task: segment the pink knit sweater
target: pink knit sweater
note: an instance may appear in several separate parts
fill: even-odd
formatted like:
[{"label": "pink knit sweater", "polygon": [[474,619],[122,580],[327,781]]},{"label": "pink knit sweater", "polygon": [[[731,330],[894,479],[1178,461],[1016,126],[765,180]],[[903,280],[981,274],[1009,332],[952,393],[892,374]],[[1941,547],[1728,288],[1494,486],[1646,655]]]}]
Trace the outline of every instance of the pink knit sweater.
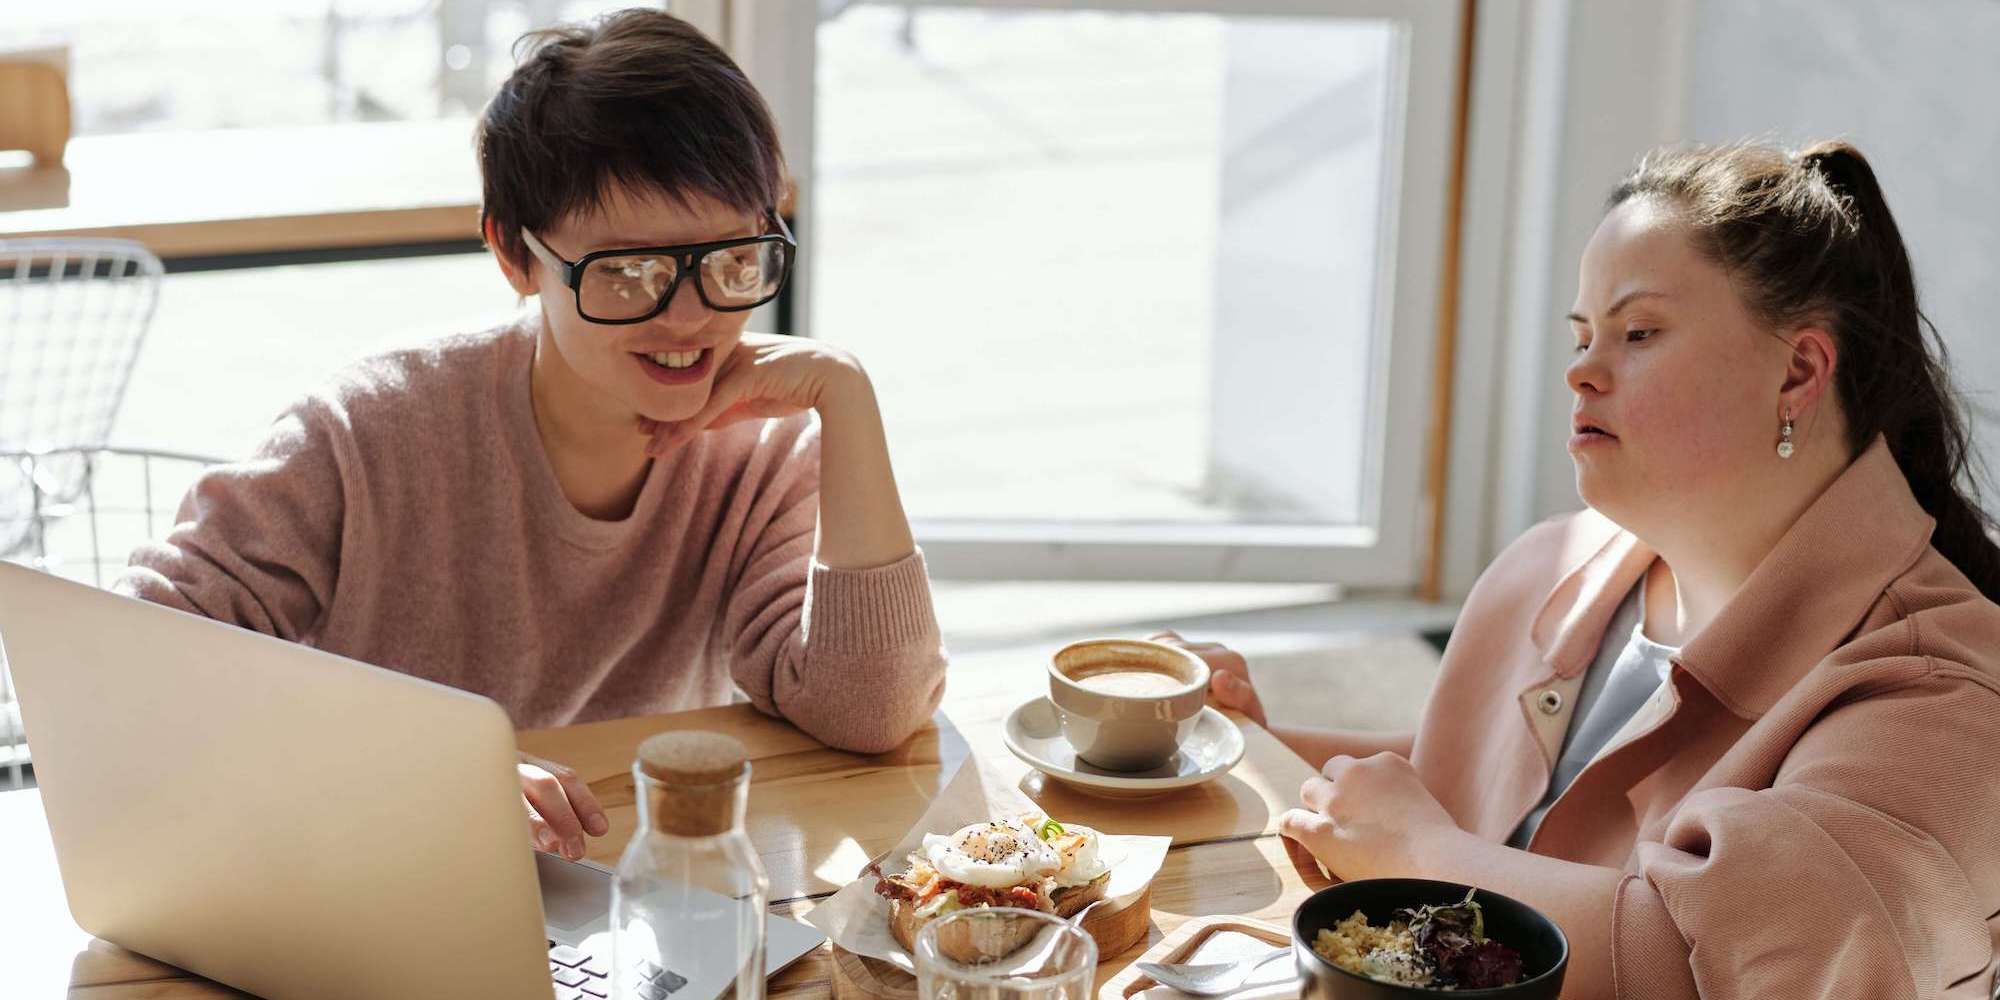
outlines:
[{"label": "pink knit sweater", "polygon": [[631,515],[620,521],[593,520],[563,496],[536,431],[528,386],[534,336],[513,326],[364,360],[284,413],[251,459],[208,471],[191,490],[165,540],[140,547],[116,587],[121,592],[486,695],[505,707],[518,727],[535,728],[727,703],[735,683],[761,711],[782,716],[827,744],[872,753],[895,747],[928,719],[943,695],[945,658],[920,554],[870,571],[835,570],[812,562],[819,478],[819,428],[812,415],[744,423],[706,434],[652,465]]}]

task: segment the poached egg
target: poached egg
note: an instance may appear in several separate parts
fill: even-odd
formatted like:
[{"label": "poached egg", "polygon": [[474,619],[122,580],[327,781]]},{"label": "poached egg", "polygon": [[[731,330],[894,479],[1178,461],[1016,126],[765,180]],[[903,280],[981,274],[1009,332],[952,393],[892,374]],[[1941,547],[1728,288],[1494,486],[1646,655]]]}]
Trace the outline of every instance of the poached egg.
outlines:
[{"label": "poached egg", "polygon": [[1087,884],[1109,870],[1101,857],[1098,832],[1085,827],[1065,827],[1055,833],[1046,819],[1025,818],[968,825],[948,836],[925,835],[922,855],[942,877],[968,885],[990,888],[1006,888],[1053,879],[1057,889]]}]

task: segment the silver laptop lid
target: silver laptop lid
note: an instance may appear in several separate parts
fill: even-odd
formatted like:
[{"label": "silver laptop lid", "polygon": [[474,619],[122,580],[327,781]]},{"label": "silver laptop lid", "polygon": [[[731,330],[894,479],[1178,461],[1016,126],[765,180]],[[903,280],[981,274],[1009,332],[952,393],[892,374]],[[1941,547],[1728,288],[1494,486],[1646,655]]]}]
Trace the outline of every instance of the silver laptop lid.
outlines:
[{"label": "silver laptop lid", "polygon": [[79,926],[103,939],[271,999],[421,995],[545,999],[550,995],[540,902],[515,773],[515,735],[502,709],[486,698],[0,562],[0,645],[12,670],[69,905]]}]

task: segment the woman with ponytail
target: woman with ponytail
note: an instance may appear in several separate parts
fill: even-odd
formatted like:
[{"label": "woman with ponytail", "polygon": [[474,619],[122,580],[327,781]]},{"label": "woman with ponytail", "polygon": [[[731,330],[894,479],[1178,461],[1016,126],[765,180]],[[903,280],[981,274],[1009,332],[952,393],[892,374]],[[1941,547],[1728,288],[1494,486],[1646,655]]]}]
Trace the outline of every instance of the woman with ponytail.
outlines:
[{"label": "woman with ponytail", "polygon": [[[1565,340],[1575,351],[1565,379],[1575,401],[1569,446],[1585,511],[1536,526],[1490,565],[1466,602],[1417,733],[1396,735],[1280,729],[1289,745],[1325,767],[1281,826],[1341,879],[1411,874],[1470,883],[1530,902],[1561,923],[1573,947],[1564,997],[1742,997],[1989,998],[2000,925],[2000,552],[1976,494],[1966,424],[1946,375],[1943,347],[1919,308],[1909,256],[1870,165],[1852,146],[1828,142],[1794,154],[1751,144],[1652,154],[1619,186],[1584,255]],[[1243,658],[1216,645],[1194,645],[1216,668],[1216,700],[1262,716]]]}]

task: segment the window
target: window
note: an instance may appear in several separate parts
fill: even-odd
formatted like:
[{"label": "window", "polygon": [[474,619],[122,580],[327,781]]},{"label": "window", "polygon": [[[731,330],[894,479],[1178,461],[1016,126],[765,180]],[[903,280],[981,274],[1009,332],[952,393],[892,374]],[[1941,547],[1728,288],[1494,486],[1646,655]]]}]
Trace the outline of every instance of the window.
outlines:
[{"label": "window", "polygon": [[348,122],[471,118],[513,68],[512,42],[531,28],[633,6],[631,0],[269,0],[191,5],[148,4],[122,0],[83,0],[71,4],[12,4],[0,35],[0,50],[51,48],[68,65],[75,135],[146,131],[270,127]]},{"label": "window", "polygon": [[[1031,3],[847,4],[812,28],[733,7],[735,46],[777,109],[802,189],[805,330],[857,350],[877,381],[908,507],[939,576],[1290,580],[1407,587],[1416,576],[1423,453],[1442,235],[1456,4],[1313,2],[1211,5],[1134,1],[1075,6]],[[756,53],[811,51],[814,72],[790,83]]]}]

